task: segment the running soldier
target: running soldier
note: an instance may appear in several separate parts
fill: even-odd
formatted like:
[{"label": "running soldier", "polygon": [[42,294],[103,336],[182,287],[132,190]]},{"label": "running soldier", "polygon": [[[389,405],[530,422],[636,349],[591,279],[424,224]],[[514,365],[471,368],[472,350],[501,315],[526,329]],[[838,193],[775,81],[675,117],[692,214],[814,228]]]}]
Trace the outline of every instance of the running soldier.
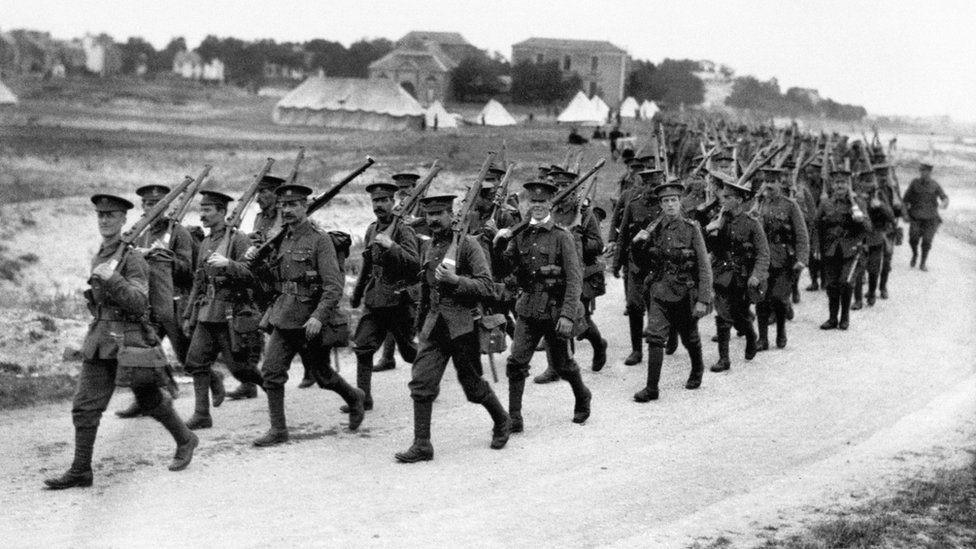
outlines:
[{"label": "running soldier", "polygon": [[[918,263],[920,270],[927,271],[927,261],[935,235],[941,222],[938,209],[948,209],[949,199],[939,184],[931,178],[933,166],[927,163],[920,163],[920,176],[912,180],[902,199],[905,210],[906,220],[910,223],[909,236],[909,242],[912,252],[910,266],[914,267]],[[919,243],[921,243],[921,261],[918,262],[918,253]]]}]

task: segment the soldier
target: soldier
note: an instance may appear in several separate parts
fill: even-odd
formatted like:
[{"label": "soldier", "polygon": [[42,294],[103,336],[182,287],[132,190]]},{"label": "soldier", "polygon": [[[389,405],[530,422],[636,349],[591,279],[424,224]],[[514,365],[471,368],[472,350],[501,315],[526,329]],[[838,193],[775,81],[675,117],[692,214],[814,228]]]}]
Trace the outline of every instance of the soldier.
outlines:
[{"label": "soldier", "polygon": [[254,445],[261,447],[276,445],[289,440],[284,408],[285,387],[291,362],[297,354],[321,387],[336,392],[344,399],[348,408],[350,430],[357,431],[364,418],[364,405],[366,393],[349,385],[329,364],[330,340],[336,325],[346,321],[339,310],[344,278],[331,237],[314,226],[307,218],[307,199],[313,190],[301,185],[281,185],[276,191],[285,236],[274,255],[272,271],[277,292],[276,299],[267,314],[267,323],[272,331],[267,343],[261,374],[268,401],[270,428],[267,433],[254,441]]},{"label": "soldier", "polygon": [[[813,159],[803,170],[797,181],[797,186],[794,197],[800,206],[805,222],[808,235],[812,234],[812,228],[821,198],[822,188],[820,181],[820,160]],[[808,291],[819,291],[821,286],[822,272],[820,265],[819,255],[810,245],[810,254],[805,260],[811,282],[804,290]]]},{"label": "soldier", "polygon": [[[850,173],[843,168],[833,170],[830,174],[831,196],[821,202],[815,219],[814,230],[811,235],[812,245],[817,252],[824,270],[824,277],[828,298],[829,318],[821,325],[821,329],[828,330],[838,328],[845,331],[849,326],[849,314],[852,296],[851,283],[863,240],[869,222],[863,213],[864,209],[854,198],[850,185]],[[841,315],[838,322],[838,311]]]},{"label": "soldier", "polygon": [[642,170],[639,174],[641,181],[640,185],[634,188],[624,209],[617,239],[617,244],[612,271],[615,278],[620,278],[622,269],[624,269],[627,312],[629,318],[630,336],[632,352],[623,363],[627,365],[634,365],[643,361],[643,317],[646,305],[644,299],[644,281],[648,274],[646,264],[639,264],[629,253],[633,239],[639,231],[646,227],[660,215],[660,205],[654,189],[664,181],[664,173],[658,168]]},{"label": "soldier", "polygon": [[675,328],[691,359],[691,372],[686,384],[686,389],[697,389],[701,385],[704,367],[698,320],[707,314],[712,304],[712,275],[704,240],[698,223],[682,216],[681,197],[684,191],[680,183],[673,182],[660,185],[656,190],[662,209],[662,216],[635,236],[632,251],[637,261],[652,263],[645,270],[650,273],[647,304],[648,313],[646,333],[648,344],[648,369],[646,386],[634,395],[635,402],[646,402],[657,399],[659,394],[658,386],[665,348],[671,327]]},{"label": "soldier", "polygon": [[786,323],[793,288],[798,274],[802,271],[809,256],[809,236],[801,208],[795,200],[786,196],[783,191],[790,184],[784,179],[782,170],[768,166],[760,171],[765,181],[763,188],[764,198],[760,205],[759,213],[765,232],[770,254],[767,291],[763,300],[756,305],[759,333],[757,351],[769,350],[768,329],[770,317],[775,317],[776,327],[776,348],[783,348],[787,345]]},{"label": "soldier", "polygon": [[[417,350],[414,340],[414,317],[415,305],[411,300],[409,288],[414,282],[419,267],[418,240],[412,228],[393,217],[394,197],[398,187],[394,184],[381,182],[368,185],[365,190],[370,194],[376,220],[368,226],[364,240],[363,263],[350,302],[353,309],[365,304],[365,309],[357,327],[354,338],[357,361],[357,386],[366,393],[365,410],[372,410],[371,377],[373,369],[373,357],[388,333],[392,333],[400,350],[401,356],[407,363],[413,363]],[[389,236],[386,232],[392,223],[397,223]]]},{"label": "soldier", "polygon": [[881,200],[891,208],[894,218],[889,225],[889,229],[885,236],[885,242],[878,284],[879,298],[888,299],[889,295],[887,283],[890,275],[894,247],[902,243],[902,230],[898,225],[898,220],[903,214],[902,201],[888,179],[890,167],[886,164],[880,163],[873,166],[880,188]]},{"label": "soldier", "polygon": [[202,225],[210,231],[201,244],[197,269],[183,320],[184,332],[191,337],[186,363],[186,371],[193,376],[195,400],[194,412],[187,424],[192,430],[212,427],[209,394],[213,364],[220,353],[231,373],[238,381],[261,384],[261,375],[256,367],[261,353],[254,350],[261,340],[258,325],[260,315],[251,295],[253,277],[244,262],[244,256],[249,246],[249,239],[241,232],[232,232],[227,249],[217,249],[224,243],[228,229],[225,222],[228,202],[234,201],[231,197],[215,191],[200,191],[200,216]]},{"label": "soldier", "polygon": [[[157,338],[168,337],[178,360],[181,365],[185,362],[189,341],[182,331],[177,316],[177,301],[182,293],[176,284],[178,280],[192,279],[192,237],[182,225],[173,222],[163,215],[142,234],[136,245],[149,266],[149,291],[150,323],[155,327]],[[141,197],[144,212],[148,212],[171,191],[168,187],[161,185],[146,185],[137,189],[136,194]],[[134,399],[127,408],[114,412],[119,418],[134,418],[143,413]],[[167,369],[170,377],[169,392],[175,399],[178,392],[171,365]],[[222,383],[215,385],[215,402],[222,399]]]},{"label": "soldier", "polygon": [[130,387],[140,408],[163,425],[173,437],[178,446],[168,470],[179,471],[188,467],[199,438],[187,428],[174,409],[170,397],[161,389],[167,385],[166,361],[154,329],[148,324],[149,306],[148,299],[149,267],[138,250],[125,253],[118,268],[110,262],[121,244],[121,230],[126,220],[126,212],[135,206],[126,199],[106,194],[96,194],[91,198],[98,216],[98,228],[103,240],[92,264],[91,288],[85,292],[93,317],[82,350],[84,358],[72,406],[72,417],[75,430],[74,460],[64,475],[44,480],[47,487],[54,490],[91,486],[93,482],[91,463],[98,426],[116,385]]},{"label": "soldier", "polygon": [[931,178],[933,166],[927,163],[920,163],[920,176],[912,180],[902,199],[904,205],[906,220],[910,223],[909,234],[909,244],[912,250],[912,257],[909,266],[914,267],[918,261],[918,246],[921,241],[921,260],[918,264],[921,271],[927,271],[926,262],[931,249],[932,243],[941,221],[938,209],[946,209],[949,204],[949,199],[939,184]]},{"label": "soldier", "polygon": [[860,262],[853,288],[853,296],[854,300],[851,306],[851,310],[860,310],[863,306],[863,295],[864,283],[866,273],[868,283],[867,302],[870,307],[876,303],[876,292],[885,252],[887,236],[895,219],[893,211],[876,185],[873,170],[867,170],[860,173],[858,179],[857,195],[860,201],[867,204],[867,216],[871,226],[865,233],[864,245],[865,249],[864,260]]},{"label": "soldier", "polygon": [[705,228],[713,256],[712,268],[714,279],[717,338],[720,359],[710,368],[714,372],[730,370],[729,347],[731,327],[746,336],[745,359],[750,361],[757,353],[757,335],[751,319],[750,302],[757,302],[767,278],[769,263],[769,248],[761,222],[746,211],[745,204],[751,197],[752,193],[749,187],[727,181],[721,193],[721,214]]},{"label": "soldier", "polygon": [[540,339],[545,339],[554,370],[572,387],[575,400],[573,423],[584,423],[590,414],[591,393],[584,384],[578,368],[569,355],[568,340],[573,335],[574,327],[583,318],[580,299],[582,280],[582,267],[576,245],[570,232],[555,224],[551,213],[553,197],[557,189],[554,185],[544,182],[530,182],[522,185],[530,201],[529,210],[532,219],[526,229],[512,239],[511,229],[501,229],[496,236],[495,248],[501,259],[499,267],[504,275],[514,271],[521,291],[516,306],[516,330],[506,368],[509,381],[509,411],[512,421],[512,432],[523,431],[522,398],[530,361]]},{"label": "soldier", "polygon": [[414,441],[406,451],[394,454],[397,460],[406,463],[431,460],[433,456],[430,431],[432,409],[448,360],[452,360],[460,383],[467,399],[484,406],[493,420],[493,431],[490,448],[503,449],[509,437],[512,422],[489,384],[483,379],[475,312],[482,310],[482,303],[493,296],[494,290],[487,258],[475,237],[467,236],[459,242],[456,269],[447,268],[442,261],[452,243],[453,235],[451,228],[453,196],[427,196],[422,202],[428,227],[432,230],[432,237],[424,251],[421,275],[422,293],[421,307],[422,326],[420,333],[421,346],[413,365],[409,386],[414,405]]}]

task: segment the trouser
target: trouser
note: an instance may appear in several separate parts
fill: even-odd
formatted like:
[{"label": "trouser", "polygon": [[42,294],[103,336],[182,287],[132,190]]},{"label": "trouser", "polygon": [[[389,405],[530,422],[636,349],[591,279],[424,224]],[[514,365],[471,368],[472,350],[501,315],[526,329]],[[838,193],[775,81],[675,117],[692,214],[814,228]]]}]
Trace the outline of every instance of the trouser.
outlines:
[{"label": "trouser", "polygon": [[878,287],[879,278],[884,260],[885,243],[875,245],[869,246],[866,253],[864,253],[860,262],[863,267],[858,269],[855,284],[853,290],[853,296],[856,301],[860,301],[863,296],[863,286],[866,277],[868,284],[867,296],[874,296]]},{"label": "trouser", "polygon": [[178,360],[181,365],[185,365],[190,343],[190,339],[183,332],[176,318],[168,318],[164,319],[154,319],[154,324],[158,339],[162,340],[163,336],[168,337]]},{"label": "trouser", "polygon": [[921,243],[922,259],[923,264],[926,260],[931,249],[934,237],[942,220],[937,219],[912,219],[910,223],[909,232],[909,244],[911,248],[913,256],[917,255],[919,243]]},{"label": "trouser", "polygon": [[733,281],[731,285],[727,287],[715,286],[715,301],[714,299],[717,327],[733,327],[738,331],[747,333],[752,330],[752,314],[750,310],[750,303],[746,286],[738,281]]},{"label": "trouser", "polygon": [[694,303],[690,294],[686,294],[681,300],[672,302],[663,301],[653,298],[649,300],[647,310],[647,325],[644,331],[648,345],[652,347],[664,347],[669,338],[669,333],[672,329],[676,331],[684,347],[690,351],[701,344],[698,326],[698,321],[693,314]]},{"label": "trouser", "polygon": [[440,383],[446,369],[448,360],[451,360],[456,371],[458,380],[468,401],[483,404],[493,393],[489,383],[482,378],[483,373],[478,336],[475,331],[453,338],[444,319],[440,317],[428,337],[422,341],[411,371],[411,379],[408,385],[411,397],[416,403],[432,402],[438,397]]},{"label": "trouser", "polygon": [[582,299],[583,308],[585,316],[586,328],[577,336],[576,340],[587,340],[595,348],[602,346],[602,335],[592,315],[595,303],[595,298]]},{"label": "trouser", "polygon": [[568,374],[578,371],[578,367],[571,358],[569,353],[568,340],[558,335],[555,329],[556,321],[545,319],[529,319],[520,317],[516,323],[515,334],[506,366],[506,374],[509,379],[524,379],[528,376],[531,359],[540,340],[544,339],[546,343],[551,367],[563,378]]},{"label": "trouser", "polygon": [[844,257],[842,252],[838,251],[833,255],[823,259],[824,271],[824,278],[828,295],[829,318],[836,321],[840,311],[842,321],[848,319],[852,295],[852,285],[848,281],[851,277],[851,272],[855,267],[854,263],[856,256]]},{"label": "trouser", "polygon": [[261,375],[257,368],[261,353],[261,331],[256,331],[244,334],[235,334],[238,340],[235,345],[231,338],[229,323],[220,322],[197,322],[193,331],[185,365],[188,374],[209,373],[218,356],[222,355],[228,369],[235,378],[242,382],[254,383],[260,385],[262,381]]},{"label": "trouser", "polygon": [[893,256],[894,242],[888,237],[883,248],[881,267],[879,275],[879,289],[882,291],[887,291],[887,284],[891,270],[891,265]]},{"label": "trouser", "polygon": [[300,357],[305,368],[320,387],[338,392],[340,387],[344,382],[341,377],[331,366],[330,353],[331,349],[321,343],[321,334],[309,341],[306,337],[304,329],[282,329],[275,327],[267,341],[265,351],[265,358],[261,370],[261,375],[265,389],[284,387],[288,379],[288,371],[296,354]]},{"label": "trouser", "polygon": [[355,345],[354,349],[357,355],[367,355],[371,359],[383,343],[388,334],[392,334],[402,358],[407,362],[412,363],[416,356],[417,348],[414,342],[414,314],[407,304],[394,307],[373,308],[367,307],[357,326],[354,338]]}]

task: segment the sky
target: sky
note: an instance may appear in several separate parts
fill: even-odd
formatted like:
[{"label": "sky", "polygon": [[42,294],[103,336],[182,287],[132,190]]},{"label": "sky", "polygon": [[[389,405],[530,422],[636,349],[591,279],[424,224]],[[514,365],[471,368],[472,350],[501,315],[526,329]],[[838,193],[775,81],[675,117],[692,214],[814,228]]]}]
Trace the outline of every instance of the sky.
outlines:
[{"label": "sky", "polygon": [[733,67],[737,75],[753,75],[763,80],[776,77],[783,91],[790,86],[817,88],[823,97],[865,106],[872,114],[897,114],[915,116],[951,115],[956,120],[976,122],[976,2],[959,0],[895,1],[696,0],[530,1],[497,0],[476,2],[463,0],[404,1],[336,0],[154,0],[0,0],[0,30],[27,28],[48,31],[59,39],[106,31],[118,41],[139,35],[161,48],[174,36],[183,36],[193,48],[208,34],[246,39],[271,38],[280,41],[303,41],[318,37],[348,44],[362,38],[398,38],[410,30],[457,31],[477,47],[511,56],[511,45],[532,36],[608,40],[626,49],[632,57],[657,62],[665,58],[707,59]]}]

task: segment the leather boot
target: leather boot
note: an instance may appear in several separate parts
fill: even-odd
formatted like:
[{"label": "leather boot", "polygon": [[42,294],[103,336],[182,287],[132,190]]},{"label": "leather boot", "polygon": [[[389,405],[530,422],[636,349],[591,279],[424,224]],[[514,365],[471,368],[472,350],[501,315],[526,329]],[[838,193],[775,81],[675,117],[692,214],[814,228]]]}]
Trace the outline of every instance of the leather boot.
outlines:
[{"label": "leather boot", "polygon": [[93,482],[93,476],[91,465],[94,444],[97,432],[97,427],[75,427],[75,434],[74,460],[69,470],[57,477],[48,478],[43,481],[49,490],[59,490],[76,487],[90,487]]},{"label": "leather boot", "polygon": [[764,303],[761,303],[756,305],[756,311],[758,323],[758,340],[756,346],[757,352],[765,351],[769,349],[768,334],[770,316],[770,309],[768,304]]},{"label": "leather boot", "polygon": [[648,366],[646,386],[635,394],[633,398],[636,402],[643,403],[658,399],[659,393],[658,387],[662,368],[664,353],[664,349],[656,346],[649,346],[648,351],[647,368]]},{"label": "leather boot", "polygon": [[776,304],[775,310],[776,322],[776,342],[775,340],[776,347],[781,349],[786,347],[787,343],[786,328],[786,322],[787,318],[784,310],[785,308],[784,304]]},{"label": "leather boot", "polygon": [[381,357],[377,364],[373,367],[372,371],[375,372],[385,371],[395,369],[396,365],[395,356],[395,340],[392,336],[392,334],[387,334],[382,346]]},{"label": "leather boot", "polygon": [[422,402],[414,401],[414,424],[415,436],[412,444],[405,452],[399,452],[395,454],[395,459],[402,463],[413,463],[421,461],[428,461],[433,459],[434,452],[430,440],[430,428],[432,412],[432,402]]},{"label": "leather boot", "polygon": [[927,271],[927,260],[930,250],[931,249],[923,245],[921,252],[921,259],[919,263],[919,269],[922,271]]},{"label": "leather boot", "polygon": [[125,419],[134,418],[140,416],[145,415],[144,411],[140,407],[135,399],[133,399],[129,406],[123,409],[115,411],[115,414],[117,417]]},{"label": "leather boot", "polygon": [[642,315],[638,313],[628,315],[629,321],[630,337],[632,348],[632,352],[624,361],[624,365],[635,365],[643,362],[643,355],[642,351],[643,343],[643,319]]},{"label": "leather boot", "polygon": [[224,385],[224,375],[218,370],[211,368],[209,376],[210,391],[212,395],[212,406],[216,408],[221,406],[227,396]]},{"label": "leather boot", "polygon": [[209,411],[210,403],[211,381],[212,375],[207,372],[199,372],[193,374],[193,381],[195,401],[193,414],[186,422],[187,427],[192,430],[203,429],[212,427],[212,418]]},{"label": "leather boot", "polygon": [[853,301],[850,307],[850,310],[859,310],[863,308],[863,275],[856,278],[852,287]]},{"label": "leather boot", "polygon": [[254,446],[263,447],[271,446],[283,443],[288,441],[289,436],[287,428],[284,407],[284,397],[285,391],[284,387],[277,386],[266,388],[268,403],[270,423],[270,429],[262,436],[257,439],[253,442]]},{"label": "leather boot", "polygon": [[868,284],[867,293],[865,297],[868,306],[873,306],[876,302],[876,292],[878,284],[879,274],[877,273],[868,273]]},{"label": "leather boot", "polygon": [[608,342],[603,338],[597,325],[589,318],[587,330],[579,337],[585,339],[591,343],[593,350],[593,358],[591,366],[592,371],[600,371],[605,366],[607,358],[606,353]]},{"label": "leather boot", "polygon": [[511,420],[508,414],[503,407],[495,393],[491,392],[487,398],[482,403],[493,420],[493,424],[492,439],[490,444],[490,448],[495,449],[500,449],[504,447],[509,439],[511,428]]},{"label": "leather boot", "polygon": [[569,382],[573,392],[575,401],[574,408],[573,423],[582,424],[590,417],[592,394],[583,382],[580,372],[577,370],[565,375],[565,379]]},{"label": "leather boot", "polygon": [[522,403],[522,399],[524,391],[525,382],[524,378],[515,379],[510,377],[508,385],[509,393],[509,413],[511,420],[511,427],[510,431],[513,433],[519,433],[523,431]]},{"label": "leather boot", "polygon": [[547,362],[547,369],[533,379],[534,383],[541,384],[546,384],[555,382],[560,379],[558,373],[553,369],[551,352],[547,344],[545,351]]},{"label": "leather boot", "polygon": [[698,389],[701,385],[703,376],[704,366],[701,343],[697,342],[688,348],[691,361],[691,372],[686,384],[686,389]]},{"label": "leather boot", "polygon": [[301,381],[298,386],[299,389],[304,389],[309,388],[315,385],[315,381],[312,375],[310,368],[304,367],[303,377]]},{"label": "leather boot", "polygon": [[846,287],[841,289],[840,302],[840,320],[837,326],[841,330],[847,330],[849,326],[849,315],[851,307],[852,290]]},{"label": "leather boot", "polygon": [[251,399],[257,397],[257,386],[252,383],[241,383],[236,389],[226,394],[226,398],[232,400]]},{"label": "leather boot", "polygon": [[343,411],[349,414],[349,431],[355,431],[359,428],[363,421],[365,416],[365,393],[360,389],[353,387],[341,377],[335,376],[339,378],[334,387],[329,387],[342,397],[346,403]]},{"label": "leather boot", "polygon": [[[177,445],[173,459],[168,466],[169,471],[180,471],[186,468],[192,460],[194,451],[199,443],[199,438],[192,432],[175,411],[169,398],[164,398],[162,402],[149,414],[155,419],[161,423],[172,436]],[[209,392],[209,384],[204,386]]]},{"label": "leather boot", "polygon": [[673,325],[669,327],[668,338],[664,349],[664,353],[669,356],[674,354],[678,347],[679,339],[678,334],[676,329]]},{"label": "leather boot", "polygon": [[757,353],[757,335],[754,327],[750,321],[746,324],[746,328],[744,331],[746,342],[744,353],[744,358],[747,360],[752,360]]},{"label": "leather boot", "polygon": [[719,359],[710,369],[714,372],[722,372],[730,369],[729,349],[729,345],[731,333],[731,327],[723,324],[717,327],[718,348],[719,352]]},{"label": "leather boot", "polygon": [[820,327],[821,329],[826,330],[834,329],[838,327],[838,315],[840,304],[840,294],[838,289],[834,288],[827,288],[829,314],[829,318]]},{"label": "leather boot", "polygon": [[880,274],[879,281],[879,297],[884,300],[888,299],[889,295],[888,293],[887,286],[890,271],[886,270],[882,270]]},{"label": "leather boot", "polygon": [[356,353],[357,363],[357,387],[363,391],[365,395],[364,406],[365,410],[373,410],[373,401],[371,393],[371,375],[373,370],[372,355],[367,353]]},{"label": "leather boot", "polygon": [[791,302],[794,304],[799,304],[801,301],[801,296],[797,282],[794,282],[791,293]]},{"label": "leather boot", "polygon": [[910,267],[915,267],[917,262],[918,257],[917,244],[916,245],[912,245],[912,255],[910,261]]}]

